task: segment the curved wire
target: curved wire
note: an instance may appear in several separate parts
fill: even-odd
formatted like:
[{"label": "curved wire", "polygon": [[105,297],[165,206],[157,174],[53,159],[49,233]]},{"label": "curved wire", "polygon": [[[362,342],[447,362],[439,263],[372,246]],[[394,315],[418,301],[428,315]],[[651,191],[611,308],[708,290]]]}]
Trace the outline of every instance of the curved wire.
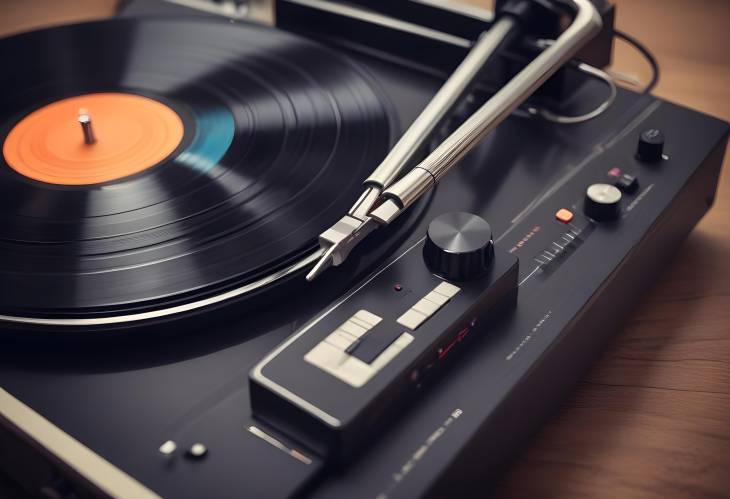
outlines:
[{"label": "curved wire", "polygon": [[642,93],[647,94],[651,92],[656,86],[660,78],[660,68],[658,62],[649,49],[634,37],[620,30],[614,30],[613,33],[617,38],[621,39],[636,49],[647,61],[650,65],[652,70],[652,77],[651,79],[642,92]]},{"label": "curved wire", "polygon": [[[576,116],[566,116],[555,113],[547,109],[534,106],[529,106],[524,109],[528,115],[538,117],[554,123],[563,124],[576,124],[585,122],[595,118],[602,114],[612,105],[616,98],[618,91],[613,77],[603,70],[582,62],[573,61],[573,66],[579,71],[593,78],[598,79],[605,83],[609,89],[609,94],[606,99],[594,109],[584,114]],[[543,39],[536,42],[539,48],[543,49],[553,44],[553,40]]]},{"label": "curved wire", "polygon": [[576,124],[585,122],[595,118],[602,114],[612,105],[616,98],[618,91],[613,78],[607,73],[600,69],[585,63],[578,63],[576,67],[578,71],[600,80],[604,82],[609,88],[609,94],[605,100],[598,106],[594,109],[584,114],[576,116],[567,116],[558,114],[544,108],[540,108],[532,106],[526,108],[527,113],[533,116],[537,116],[548,121],[560,124]]},{"label": "curved wire", "polygon": [[[617,95],[617,87],[614,78],[607,72],[582,62],[575,65],[578,70],[590,76],[601,80],[609,86],[609,97],[593,110],[580,116],[566,116],[555,113],[547,109],[533,106],[524,109],[529,116],[537,116],[548,121],[561,124],[578,124],[596,118],[606,111],[613,103]],[[613,35],[632,46],[644,57],[651,67],[652,75],[650,80],[642,91],[643,95],[650,93],[657,85],[661,74],[658,62],[649,49],[634,37],[620,30],[614,30]],[[553,40],[537,40],[537,46],[543,49],[553,43]]]}]

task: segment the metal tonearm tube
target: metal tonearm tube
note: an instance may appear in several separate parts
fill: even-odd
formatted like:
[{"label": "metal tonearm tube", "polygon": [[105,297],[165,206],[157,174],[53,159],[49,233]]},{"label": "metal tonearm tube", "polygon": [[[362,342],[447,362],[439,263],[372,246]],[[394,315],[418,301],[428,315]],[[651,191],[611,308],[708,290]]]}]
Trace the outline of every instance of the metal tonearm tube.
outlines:
[{"label": "metal tonearm tube", "polygon": [[515,27],[513,19],[504,16],[480,37],[463,61],[365,183],[366,190],[347,214],[329,229],[321,234],[319,239],[323,255],[306,277],[312,280],[330,266],[341,264],[360,241],[379,226],[387,225],[436,184],[467,153],[529,97],[564,64],[571,59],[582,46],[599,32],[602,26],[601,18],[590,0],[569,0],[576,9],[576,14],[571,24],[558,38],[497,92],[420,163],[393,184],[396,177],[423,145],[431,133],[459,101],[477,77],[480,71]]}]

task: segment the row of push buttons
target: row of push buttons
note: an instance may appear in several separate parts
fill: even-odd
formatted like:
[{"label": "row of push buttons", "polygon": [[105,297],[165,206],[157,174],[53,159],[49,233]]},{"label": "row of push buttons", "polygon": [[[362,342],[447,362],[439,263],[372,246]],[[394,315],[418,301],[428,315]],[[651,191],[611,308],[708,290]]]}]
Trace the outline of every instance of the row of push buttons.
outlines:
[{"label": "row of push buttons", "polygon": [[460,291],[460,288],[447,282],[442,282],[412,307],[397,319],[398,323],[414,331],[422,324],[431,317]]},{"label": "row of push buttons", "polygon": [[413,341],[413,336],[404,332],[374,359],[371,363],[367,363],[348,353],[347,349],[361,338],[370,330],[381,322],[382,318],[366,310],[360,310],[318,344],[304,356],[304,360],[354,387],[361,387],[394,358],[404,348]]}]

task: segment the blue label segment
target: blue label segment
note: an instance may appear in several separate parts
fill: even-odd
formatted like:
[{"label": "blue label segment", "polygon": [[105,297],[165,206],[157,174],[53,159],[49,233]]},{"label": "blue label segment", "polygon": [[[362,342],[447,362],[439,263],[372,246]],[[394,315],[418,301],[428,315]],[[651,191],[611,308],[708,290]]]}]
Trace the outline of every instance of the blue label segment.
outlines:
[{"label": "blue label segment", "polygon": [[218,164],[225,154],[233,141],[235,126],[233,115],[226,109],[220,108],[198,112],[193,112],[196,124],[195,134],[189,147],[178,156],[178,161],[191,168],[202,173],[207,173]]}]

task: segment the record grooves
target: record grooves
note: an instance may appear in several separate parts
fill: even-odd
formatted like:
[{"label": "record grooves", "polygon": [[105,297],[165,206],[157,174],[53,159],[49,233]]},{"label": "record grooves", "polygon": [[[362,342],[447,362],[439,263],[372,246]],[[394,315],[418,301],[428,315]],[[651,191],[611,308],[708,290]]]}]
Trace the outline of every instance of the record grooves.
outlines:
[{"label": "record grooves", "polygon": [[[14,36],[0,45],[0,56],[17,70],[0,78],[0,139],[5,147],[0,163],[0,291],[1,315],[29,317],[101,317],[149,311],[211,297],[264,280],[313,255],[318,234],[345,212],[360,193],[361,183],[387,151],[390,144],[392,115],[387,101],[367,75],[345,56],[300,38],[271,29],[200,20],[143,20],[127,19],[81,24]],[[114,178],[128,149],[100,153],[117,137],[114,130],[139,131],[137,110],[105,113],[88,94],[121,94],[150,98],[179,115],[185,130],[177,148],[164,159],[122,178]],[[49,175],[68,174],[69,183],[35,180],[11,163],[15,141],[8,139],[19,122],[42,107],[70,97],[83,104],[85,98],[98,136],[95,145],[84,145],[80,129],[76,138],[68,127],[77,127],[76,116],[58,117],[39,128],[50,131],[19,154],[49,146]],[[99,159],[101,174],[88,184],[74,176],[88,161]],[[156,147],[148,135],[141,133],[123,147]],[[68,133],[62,141],[56,133],[63,127]]]}]

